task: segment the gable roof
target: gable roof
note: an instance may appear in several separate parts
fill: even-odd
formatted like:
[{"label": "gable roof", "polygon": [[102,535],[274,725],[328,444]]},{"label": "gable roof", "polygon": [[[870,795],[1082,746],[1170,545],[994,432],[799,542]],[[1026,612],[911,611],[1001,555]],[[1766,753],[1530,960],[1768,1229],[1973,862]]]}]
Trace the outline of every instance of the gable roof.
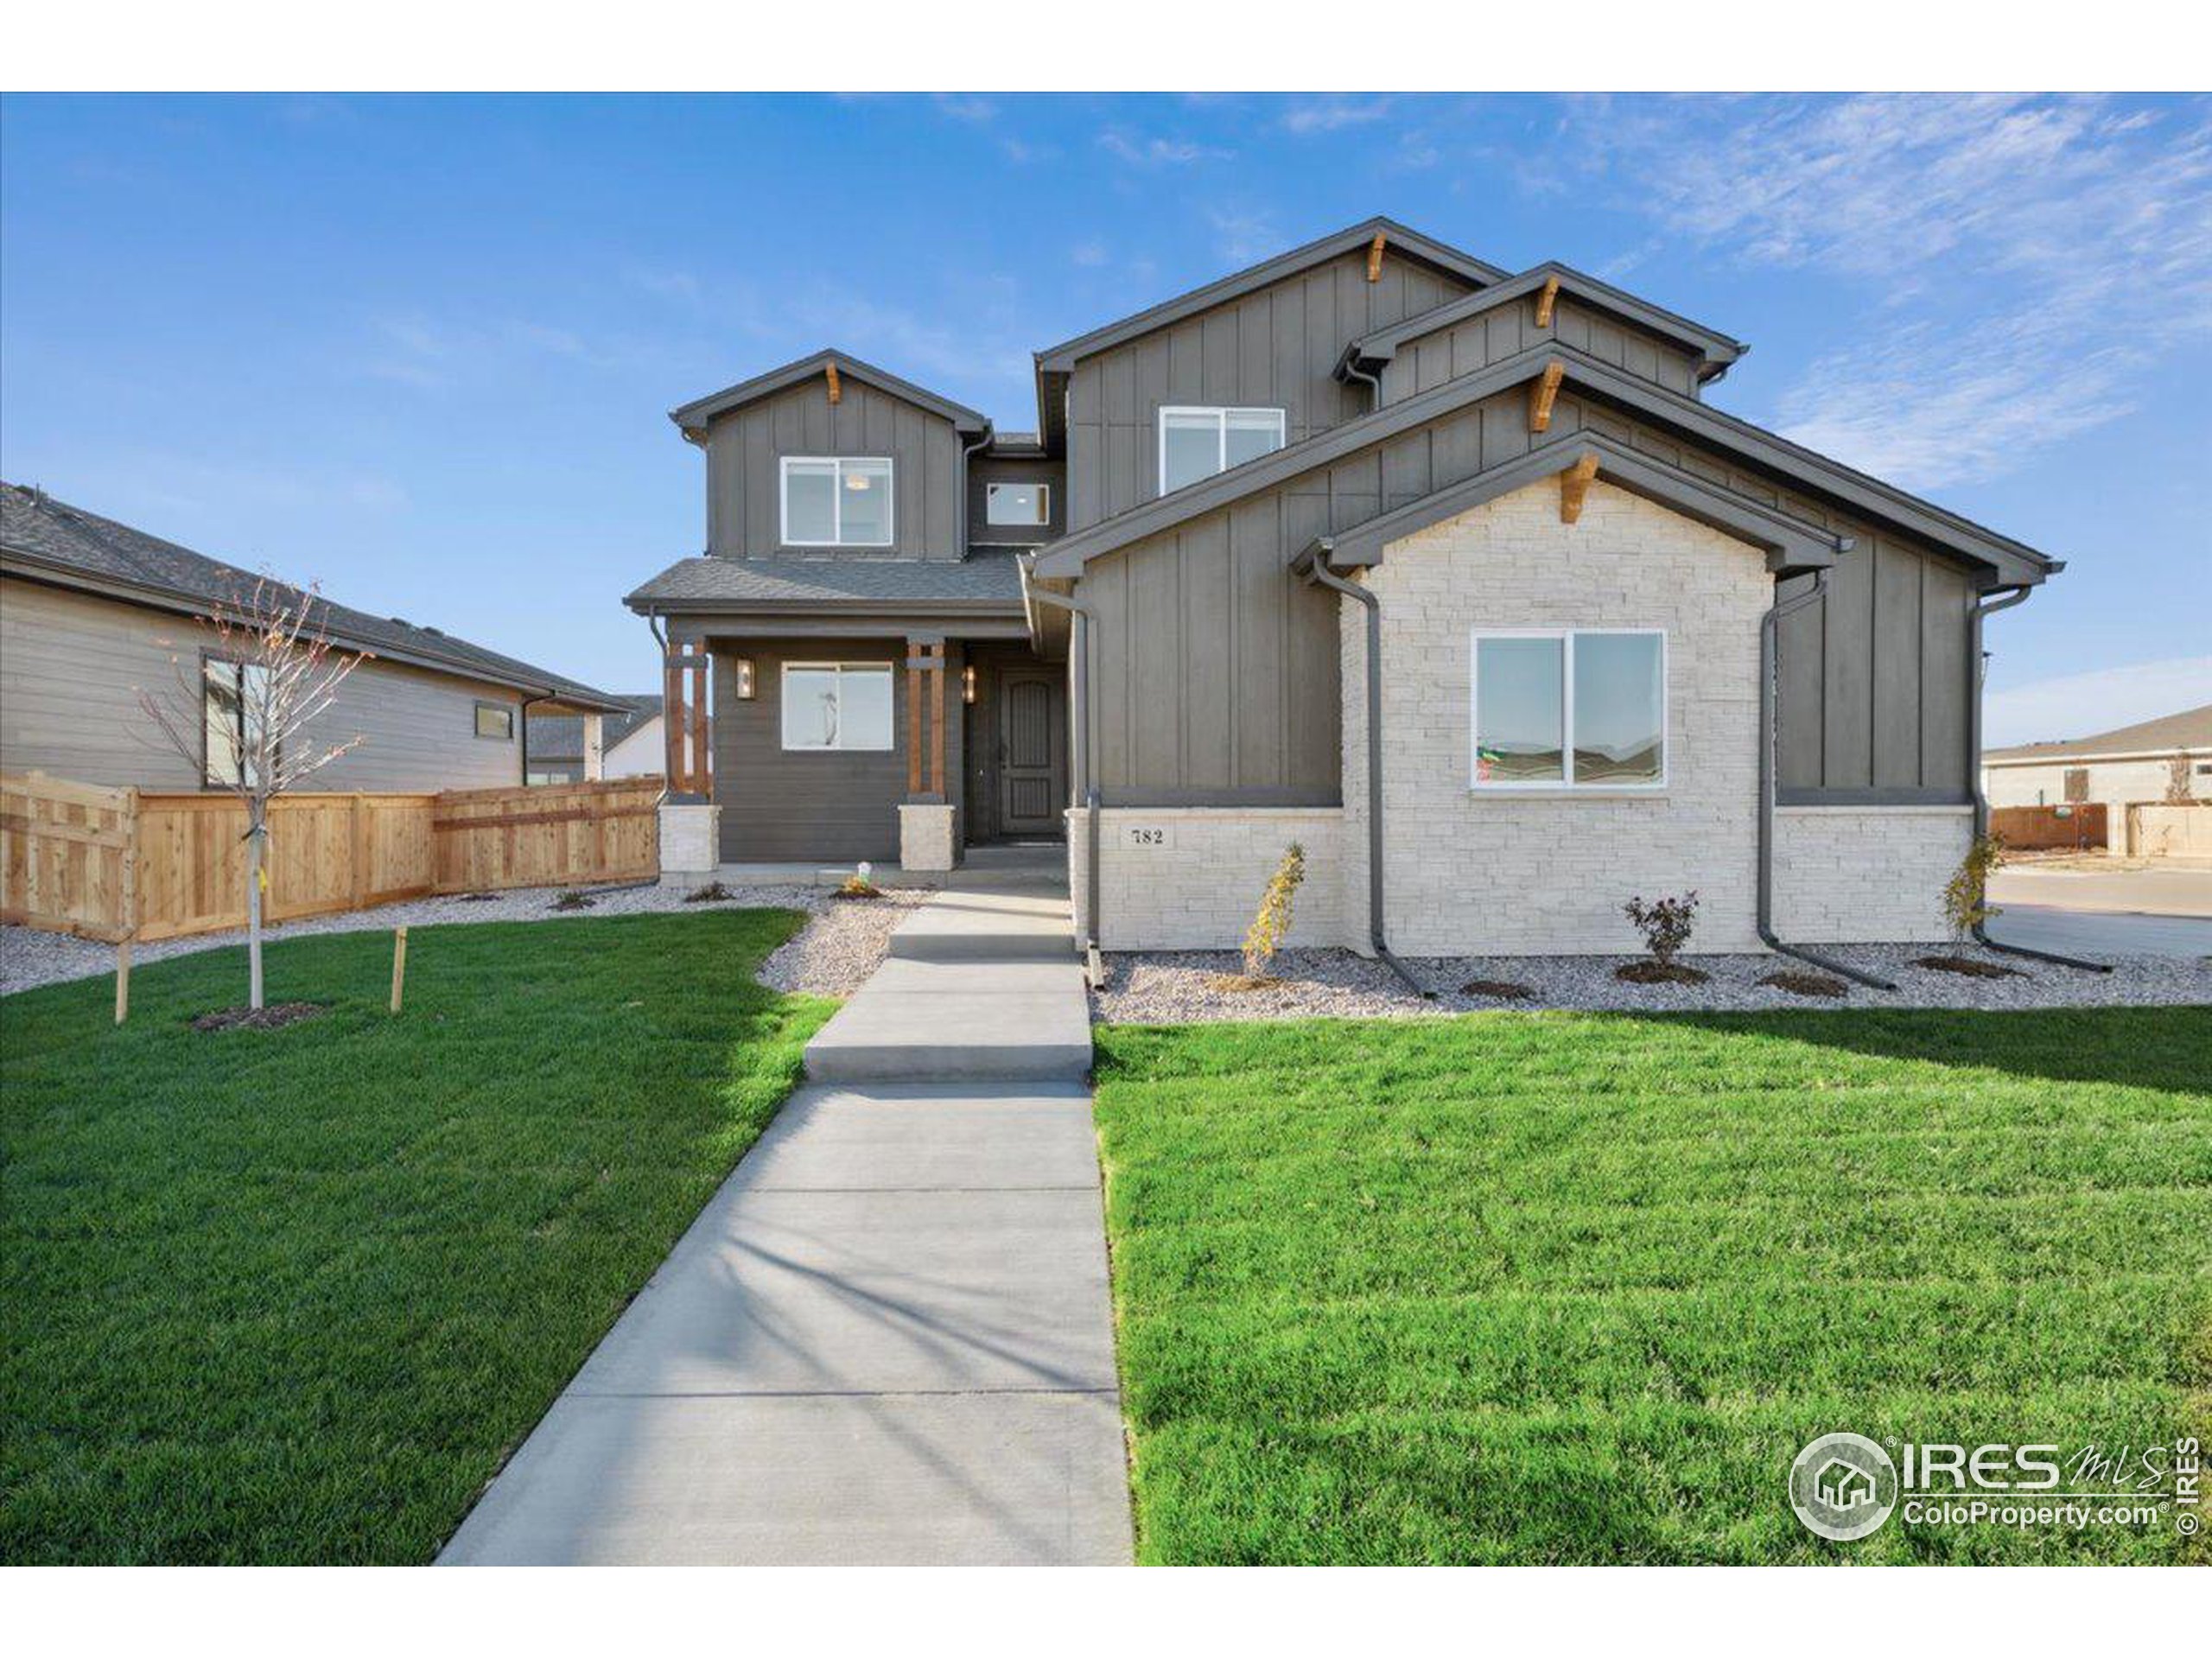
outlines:
[{"label": "gable roof", "polygon": [[1651,455],[1600,431],[1571,433],[1342,531],[1318,537],[1310,550],[1338,570],[1382,563],[1387,545],[1564,470],[1586,457],[1597,462],[1597,477],[1764,550],[1775,575],[1790,575],[1832,566],[1836,554],[1853,546],[1853,538],[1823,530]]},{"label": "gable roof", "polygon": [[1572,346],[1548,339],[1500,361],[1122,512],[1049,544],[1039,553],[1033,572],[1043,577],[1073,577],[1089,560],[1529,381],[1555,362],[1578,387],[1812,493],[1824,494],[1988,568],[1998,582],[2037,582],[2062,566],[2046,556],[1696,400],[1611,367]]},{"label": "gable roof", "polygon": [[[0,482],[0,563],[10,573],[188,614],[241,600],[263,577],[41,493]],[[617,709],[618,700],[584,683],[488,650],[437,629],[370,614],[318,597],[317,614],[333,642],[386,659],[448,672],[592,709]]]},{"label": "gable roof", "polygon": [[1389,251],[1414,257],[1483,287],[1504,279],[1510,272],[1384,217],[1376,216],[1035,353],[1039,372],[1065,372],[1078,359],[1236,298],[1345,253],[1368,248],[1377,233],[1384,236]]},{"label": "gable roof", "polygon": [[[583,757],[583,717],[577,715],[530,714],[525,720],[532,761],[581,761]],[[604,714],[601,722],[602,755],[649,720],[660,715],[664,702],[661,694],[618,694],[619,709]]]},{"label": "gable roof", "polygon": [[1714,380],[1750,349],[1743,342],[1681,316],[1556,261],[1548,261],[1485,289],[1363,335],[1346,346],[1343,365],[1378,365],[1392,360],[1400,346],[1537,292],[1556,278],[1559,291],[1700,354],[1699,380]]},{"label": "gable roof", "polygon": [[2170,753],[2181,749],[2212,749],[2212,703],[2074,740],[2034,743],[1985,752],[1985,762],[2044,760],[2157,752]]},{"label": "gable roof", "polygon": [[988,429],[992,423],[981,413],[904,379],[836,347],[829,347],[679,406],[670,412],[670,418],[688,435],[722,414],[823,373],[834,363],[842,378],[858,380],[944,417],[961,430],[981,432]]}]

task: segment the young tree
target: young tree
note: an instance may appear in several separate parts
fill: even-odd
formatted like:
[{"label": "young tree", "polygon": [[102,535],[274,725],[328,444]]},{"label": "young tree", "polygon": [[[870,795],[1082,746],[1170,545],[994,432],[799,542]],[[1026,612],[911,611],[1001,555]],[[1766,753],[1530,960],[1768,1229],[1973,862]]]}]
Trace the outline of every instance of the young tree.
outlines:
[{"label": "young tree", "polygon": [[239,798],[246,815],[250,1007],[264,1007],[263,920],[270,803],[361,743],[359,734],[334,745],[316,740],[309,729],[332,706],[340,686],[366,654],[340,652],[329,641],[320,613],[327,613],[314,589],[295,589],[264,576],[246,594],[235,594],[198,620],[211,638],[205,653],[171,657],[176,688],[161,696],[139,688],[138,704],[162,740],[213,785],[229,788]]},{"label": "young tree", "polygon": [[2176,753],[2168,761],[2169,778],[2164,799],[2168,804],[2190,804],[2193,802],[2192,756],[2184,749]]}]

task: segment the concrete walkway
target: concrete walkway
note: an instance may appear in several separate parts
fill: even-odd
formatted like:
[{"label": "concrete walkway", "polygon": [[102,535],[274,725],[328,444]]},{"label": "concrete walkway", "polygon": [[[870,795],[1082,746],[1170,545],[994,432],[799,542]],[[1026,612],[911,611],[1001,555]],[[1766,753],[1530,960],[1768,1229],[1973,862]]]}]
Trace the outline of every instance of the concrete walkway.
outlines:
[{"label": "concrete walkway", "polygon": [[[923,954],[894,956],[836,1020],[880,990],[885,1019],[914,1027],[877,1039],[868,1020],[828,1054],[913,1052],[934,1080],[809,1086],[793,1097],[470,1515],[441,1559],[454,1563],[1116,1563],[1130,1559],[1132,1545],[1096,1148],[1088,1089],[1077,1080],[976,1082],[951,1055],[991,1067],[1019,1046],[1001,1035],[1041,1027],[1047,1047],[1084,996],[1071,961],[977,959],[967,944],[942,961],[934,940],[988,937],[1004,924],[1024,938],[1052,895],[1023,892],[1032,905],[981,903],[956,883],[910,920]],[[969,1001],[988,995],[1003,1004],[995,1018]]]}]

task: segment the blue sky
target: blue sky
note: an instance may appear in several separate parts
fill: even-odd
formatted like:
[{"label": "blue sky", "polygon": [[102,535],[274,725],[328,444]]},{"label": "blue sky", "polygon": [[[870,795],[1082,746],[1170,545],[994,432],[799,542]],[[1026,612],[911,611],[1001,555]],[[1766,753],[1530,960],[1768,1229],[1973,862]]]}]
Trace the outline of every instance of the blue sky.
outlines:
[{"label": "blue sky", "polygon": [[838,344],[1022,429],[1035,423],[1028,352],[1371,213],[1387,213],[1510,269],[1559,257],[1753,344],[1713,400],[2069,560],[2069,570],[1993,630],[1992,740],[2063,735],[2211,699],[2212,101],[2194,99],[987,96],[929,98],[9,98],[0,106],[0,472],[216,555],[321,582],[334,598],[435,625],[622,691],[654,683],[652,641],[619,595],[702,541],[702,463],[664,417],[672,405],[825,344]]}]

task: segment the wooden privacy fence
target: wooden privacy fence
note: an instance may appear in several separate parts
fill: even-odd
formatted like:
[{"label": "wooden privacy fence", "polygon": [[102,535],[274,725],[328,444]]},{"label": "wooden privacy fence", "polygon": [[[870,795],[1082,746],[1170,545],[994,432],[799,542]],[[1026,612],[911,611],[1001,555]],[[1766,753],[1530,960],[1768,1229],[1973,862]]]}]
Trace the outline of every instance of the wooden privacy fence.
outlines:
[{"label": "wooden privacy fence", "polygon": [[[662,780],[651,776],[587,784],[408,794],[298,794],[271,803],[264,918],[274,923],[442,893],[649,879],[658,874],[657,810]],[[0,775],[0,920],[109,941],[163,939],[246,925],[245,806],[230,795],[158,793],[82,785],[33,773]]]},{"label": "wooden privacy fence", "polygon": [[1990,830],[2012,850],[2103,849],[2107,844],[2107,811],[2103,803],[2059,805],[2018,806],[1991,809]]},{"label": "wooden privacy fence", "polygon": [[2212,803],[2187,804],[2134,804],[2126,808],[2126,851],[2130,856],[2212,858]]}]

